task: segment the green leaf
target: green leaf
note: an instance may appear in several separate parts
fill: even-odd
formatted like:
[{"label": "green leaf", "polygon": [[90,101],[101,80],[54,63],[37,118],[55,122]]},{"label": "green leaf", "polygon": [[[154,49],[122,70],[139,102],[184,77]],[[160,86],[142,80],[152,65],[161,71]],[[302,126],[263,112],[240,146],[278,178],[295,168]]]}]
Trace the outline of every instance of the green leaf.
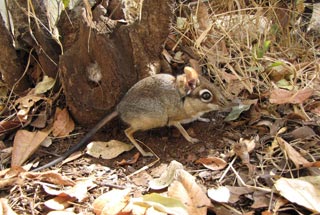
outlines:
[{"label": "green leaf", "polygon": [[64,6],[64,8],[67,8],[69,6],[70,2],[70,0],[62,0],[62,2]]},{"label": "green leaf", "polygon": [[262,48],[258,47],[256,49],[256,54],[257,58],[262,58],[264,55],[268,50],[270,46],[271,42],[272,41],[268,40],[266,41],[265,41]]},{"label": "green leaf", "polygon": [[271,42],[272,41],[268,40],[264,42],[263,50],[266,52],[269,48],[271,43]]},{"label": "green leaf", "polygon": [[295,87],[291,85],[290,82],[285,79],[283,79],[279,80],[276,84],[279,88],[291,90],[295,89],[293,88]]},{"label": "green leaf", "polygon": [[152,194],[147,194],[143,196],[143,200],[145,201],[158,203],[168,208],[181,208],[186,209],[185,205],[180,201],[180,200],[168,197],[166,197],[156,193],[150,193]]},{"label": "green leaf", "polygon": [[42,81],[38,83],[35,87],[35,94],[41,94],[46,92],[51,89],[54,85],[55,83],[55,79],[52,78],[47,76],[44,76]]},{"label": "green leaf", "polygon": [[273,63],[268,67],[273,67],[282,66],[284,63],[280,61],[277,61]]},{"label": "green leaf", "polygon": [[241,105],[232,107],[232,111],[229,114],[224,120],[225,121],[232,121],[238,118],[242,112],[246,111],[250,109],[251,104],[249,105]]}]

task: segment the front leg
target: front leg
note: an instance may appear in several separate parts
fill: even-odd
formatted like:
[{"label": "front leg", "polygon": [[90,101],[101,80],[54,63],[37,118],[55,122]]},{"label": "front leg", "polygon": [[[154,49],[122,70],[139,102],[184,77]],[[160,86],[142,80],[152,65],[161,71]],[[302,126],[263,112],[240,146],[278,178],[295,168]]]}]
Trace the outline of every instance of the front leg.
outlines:
[{"label": "front leg", "polygon": [[195,143],[199,142],[199,140],[195,138],[190,137],[186,130],[183,127],[179,122],[174,122],[170,124],[174,126],[180,131],[180,132],[183,136],[188,142]]},{"label": "front leg", "polygon": [[199,121],[208,123],[212,121],[208,118],[200,117],[199,117],[196,119]]}]

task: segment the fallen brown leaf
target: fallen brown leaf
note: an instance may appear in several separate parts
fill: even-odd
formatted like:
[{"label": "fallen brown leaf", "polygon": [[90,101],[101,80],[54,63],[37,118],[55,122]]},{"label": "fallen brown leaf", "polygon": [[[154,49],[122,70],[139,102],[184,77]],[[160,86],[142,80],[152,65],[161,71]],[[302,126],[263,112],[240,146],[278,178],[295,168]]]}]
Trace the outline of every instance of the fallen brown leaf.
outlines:
[{"label": "fallen brown leaf", "polygon": [[92,206],[93,210],[96,215],[106,215],[121,214],[120,212],[123,210],[128,203],[129,199],[129,195],[130,189],[121,190],[115,189],[114,189],[100,196],[93,202]]},{"label": "fallen brown leaf", "polygon": [[19,117],[17,117],[13,119],[8,121],[6,120],[2,120],[0,123],[0,133],[1,135],[7,132],[11,131],[20,127],[24,124],[23,123],[20,119],[17,118]]},{"label": "fallen brown leaf", "polygon": [[3,188],[15,185],[16,184],[20,184],[24,181],[22,179],[18,177],[20,173],[25,172],[25,171],[22,167],[18,166],[3,170],[0,173],[0,188]]},{"label": "fallen brown leaf", "polygon": [[306,105],[305,109],[310,111],[318,115],[319,117],[320,115],[320,101],[315,101],[311,102],[312,103]]},{"label": "fallen brown leaf", "polygon": [[149,183],[149,181],[153,179],[149,174],[149,173],[146,172],[148,171],[141,171],[132,178],[132,182],[136,185],[139,186],[148,187]]},{"label": "fallen brown leaf", "polygon": [[140,156],[140,154],[138,151],[137,153],[133,155],[133,157],[127,160],[124,160],[124,159],[118,162],[117,160],[117,165],[122,166],[129,165],[137,163],[138,160]]},{"label": "fallen brown leaf", "polygon": [[78,214],[71,211],[52,211],[46,214],[49,215],[76,215]]},{"label": "fallen brown leaf", "polygon": [[304,88],[306,89],[302,89],[295,91],[290,91],[282,89],[275,89],[271,91],[270,97],[269,99],[271,103],[278,104],[289,104],[287,103],[296,104],[301,104],[313,94],[313,90],[308,88]]},{"label": "fallen brown leaf", "polygon": [[300,127],[296,129],[289,133],[289,135],[290,135],[295,139],[303,139],[308,137],[315,136],[316,134],[313,129],[308,126],[303,126],[301,127]]},{"label": "fallen brown leaf", "polygon": [[250,206],[255,209],[262,208],[264,208],[268,206],[270,201],[270,197],[266,195],[268,194],[267,193],[262,191],[256,191],[253,193],[253,197],[254,203]]},{"label": "fallen brown leaf", "polygon": [[293,148],[290,144],[280,137],[276,137],[276,139],[281,148],[287,155],[290,160],[295,164],[296,168],[300,168],[300,165],[304,167],[309,167],[313,165],[312,163],[307,160],[298,152]]},{"label": "fallen brown leaf", "polygon": [[247,146],[243,141],[238,141],[240,142],[235,143],[233,147],[233,149],[236,155],[241,159],[243,164],[247,164],[250,163],[250,158]]},{"label": "fallen brown leaf", "polygon": [[0,214],[3,215],[16,215],[18,214],[14,212],[11,208],[8,203],[8,200],[4,198],[0,198]]},{"label": "fallen brown leaf", "polygon": [[131,144],[127,144],[123,142],[116,140],[111,140],[107,142],[97,141],[90,142],[87,146],[86,151],[86,153],[92,156],[97,158],[108,159],[112,159],[117,157],[122,153],[126,151],[130,151],[134,146]]},{"label": "fallen brown leaf", "polygon": [[309,176],[307,177],[301,177],[296,179],[282,178],[278,179],[275,183],[275,188],[279,191],[281,195],[290,201],[298,204],[308,208],[315,212],[319,213],[320,211],[320,195],[319,197],[320,189],[319,185],[320,180],[320,176]]},{"label": "fallen brown leaf", "polygon": [[83,155],[84,153],[82,151],[78,151],[76,152],[71,154],[69,157],[62,161],[62,164],[64,164],[72,161],[77,159]]},{"label": "fallen brown leaf", "polygon": [[15,105],[18,105],[18,107],[21,111],[23,109],[28,110],[33,106],[34,106],[35,103],[41,100],[47,100],[44,96],[38,95],[26,95],[26,96],[18,98],[15,102]]},{"label": "fallen brown leaf", "polygon": [[197,15],[197,19],[199,26],[199,30],[203,31],[207,29],[210,25],[210,16],[208,12],[208,7],[201,1],[200,0],[198,7]]},{"label": "fallen brown leaf", "polygon": [[40,131],[30,132],[26,130],[19,130],[16,134],[14,139],[12,157],[11,165],[14,166],[21,166],[37,149],[40,145],[42,141],[44,141],[51,131],[51,128],[47,128]]},{"label": "fallen brown leaf", "polygon": [[58,185],[72,186],[75,185],[75,182],[67,177],[60,174],[56,172],[52,171],[47,171],[45,172],[27,172],[23,173],[22,177],[25,178],[41,181],[43,181]]},{"label": "fallen brown leaf", "polygon": [[149,186],[151,189],[158,190],[168,187],[172,182],[175,178],[178,171],[178,170],[183,169],[183,165],[180,163],[174,160],[172,161],[171,161],[168,167],[164,170],[159,178],[154,179],[149,182]]},{"label": "fallen brown leaf", "polygon": [[52,132],[53,136],[58,137],[66,136],[70,134],[74,129],[75,125],[66,108],[63,109],[57,108],[55,118],[55,120],[53,124],[53,130]]},{"label": "fallen brown leaf", "polygon": [[223,186],[220,186],[216,188],[209,188],[207,192],[208,196],[213,200],[217,202],[225,202],[225,203],[229,202],[231,194],[230,195],[230,191],[227,187]]},{"label": "fallen brown leaf", "polygon": [[41,111],[39,114],[38,113],[36,119],[32,121],[30,125],[31,125],[36,128],[45,128],[45,127],[47,123],[48,118],[46,110]]},{"label": "fallen brown leaf", "polygon": [[230,186],[226,186],[230,191],[230,197],[229,202],[231,203],[235,203],[240,200],[240,196],[243,195],[251,193],[252,193],[256,190],[254,188],[246,187],[238,187]]},{"label": "fallen brown leaf", "polygon": [[225,168],[227,164],[228,163],[224,160],[218,157],[207,157],[205,158],[201,158],[196,161],[196,163],[200,163],[201,164],[207,168],[211,170],[220,170]]},{"label": "fallen brown leaf", "polygon": [[45,185],[43,185],[45,192],[51,195],[60,196],[68,196],[78,200],[78,202],[82,202],[86,197],[87,199],[88,192],[87,194],[88,190],[89,189],[95,186],[92,180],[93,179],[89,179],[85,180],[77,181],[75,185],[70,188],[66,188],[61,190],[57,190]]},{"label": "fallen brown leaf", "polygon": [[75,198],[68,196],[58,196],[46,201],[45,200],[44,205],[47,207],[53,210],[63,210],[70,206],[71,205],[69,204],[75,200]]},{"label": "fallen brown leaf", "polygon": [[178,199],[182,202],[184,203],[187,208],[189,214],[198,215],[206,215],[207,213],[207,207],[210,206],[210,200],[207,196],[206,194],[196,182],[194,177],[184,170],[180,168],[177,172],[177,179],[169,186],[168,191],[168,196],[174,198]]}]

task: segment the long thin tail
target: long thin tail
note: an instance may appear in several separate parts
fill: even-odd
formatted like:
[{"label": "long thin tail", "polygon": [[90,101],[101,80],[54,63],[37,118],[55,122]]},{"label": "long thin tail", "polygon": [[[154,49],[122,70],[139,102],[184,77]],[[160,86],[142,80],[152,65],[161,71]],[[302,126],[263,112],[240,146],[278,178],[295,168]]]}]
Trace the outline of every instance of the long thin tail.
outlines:
[{"label": "long thin tail", "polygon": [[48,168],[63,161],[64,160],[73,153],[77,151],[84,146],[87,145],[92,136],[101,128],[110,121],[118,115],[118,113],[117,111],[113,111],[112,113],[107,115],[94,126],[80,141],[80,142],[71,148],[63,154],[54,160],[44,165],[34,169],[31,171],[39,171],[43,169]]}]

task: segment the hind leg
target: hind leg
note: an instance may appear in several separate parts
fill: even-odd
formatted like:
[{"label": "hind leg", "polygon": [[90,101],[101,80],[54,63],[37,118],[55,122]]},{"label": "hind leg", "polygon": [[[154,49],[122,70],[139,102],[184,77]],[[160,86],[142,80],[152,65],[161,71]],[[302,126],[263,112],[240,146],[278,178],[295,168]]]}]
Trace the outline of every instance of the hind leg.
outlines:
[{"label": "hind leg", "polygon": [[154,155],[150,152],[148,152],[144,151],[134,138],[133,135],[137,130],[132,127],[129,127],[129,128],[125,130],[125,133],[128,138],[131,142],[138,150],[142,155],[146,157],[147,156],[152,156]]},{"label": "hind leg", "polygon": [[179,122],[172,122],[171,125],[175,126],[180,132],[186,140],[192,143],[200,142],[199,141],[199,140],[195,138],[193,138],[190,136],[189,135],[187,132]]}]

